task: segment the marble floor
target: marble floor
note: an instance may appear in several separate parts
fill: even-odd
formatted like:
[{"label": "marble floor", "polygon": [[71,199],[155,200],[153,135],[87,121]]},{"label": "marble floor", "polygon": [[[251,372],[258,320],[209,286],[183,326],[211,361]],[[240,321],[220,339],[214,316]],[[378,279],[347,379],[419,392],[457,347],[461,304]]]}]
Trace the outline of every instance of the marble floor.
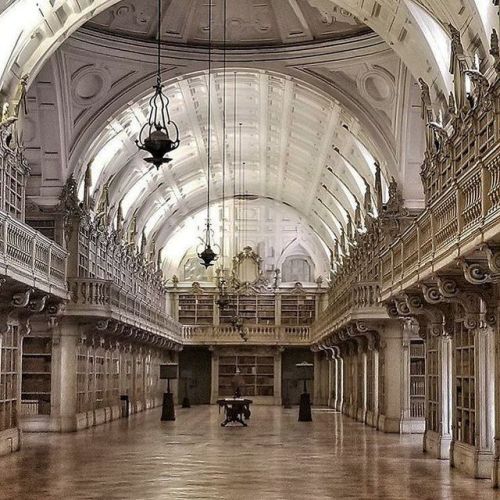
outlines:
[{"label": "marble floor", "polygon": [[24,449],[20,452],[0,459],[0,498],[5,499],[247,499],[480,499],[500,498],[500,493],[490,488],[488,481],[472,480],[449,468],[448,463],[429,458],[421,452],[421,436],[403,436],[383,434],[331,411],[314,411],[312,423],[297,423],[297,409],[285,410],[279,407],[254,407],[249,427],[220,427],[221,416],[216,407],[203,406],[177,410],[177,420],[173,422],[159,422],[159,409],[74,434],[25,434]]}]

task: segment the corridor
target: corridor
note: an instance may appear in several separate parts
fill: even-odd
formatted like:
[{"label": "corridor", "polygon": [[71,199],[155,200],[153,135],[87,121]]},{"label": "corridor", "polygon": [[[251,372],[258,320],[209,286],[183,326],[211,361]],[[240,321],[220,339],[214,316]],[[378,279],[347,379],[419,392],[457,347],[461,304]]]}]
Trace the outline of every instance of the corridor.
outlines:
[{"label": "corridor", "polygon": [[367,499],[381,498],[388,499],[416,498],[421,499],[481,499],[500,498],[500,494],[489,487],[490,482],[470,479],[450,468],[448,462],[432,459],[421,452],[421,436],[383,434],[331,411],[314,410],[312,423],[297,423],[297,409],[285,410],[279,407],[255,406],[248,428],[234,427],[221,428],[219,422],[223,419],[217,407],[200,406],[189,409],[177,409],[177,421],[160,423],[159,409],[74,434],[25,434],[22,451],[0,459],[0,499],[7,499],[317,499],[340,498]]}]

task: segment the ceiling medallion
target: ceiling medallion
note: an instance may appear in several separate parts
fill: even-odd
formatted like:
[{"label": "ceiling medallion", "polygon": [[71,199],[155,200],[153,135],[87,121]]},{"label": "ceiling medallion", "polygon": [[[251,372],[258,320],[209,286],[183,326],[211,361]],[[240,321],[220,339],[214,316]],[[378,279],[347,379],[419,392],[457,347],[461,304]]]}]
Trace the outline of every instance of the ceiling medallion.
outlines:
[{"label": "ceiling medallion", "polygon": [[156,84],[154,87],[154,93],[149,102],[149,113],[148,120],[141,129],[136,144],[139,149],[147,152],[152,156],[145,158],[145,161],[154,165],[158,168],[163,164],[173,160],[166,155],[178,148],[180,143],[178,127],[175,122],[171,120],[168,108],[169,100],[162,90],[163,86],[161,80],[161,0],[158,0],[157,61],[157,69]]}]

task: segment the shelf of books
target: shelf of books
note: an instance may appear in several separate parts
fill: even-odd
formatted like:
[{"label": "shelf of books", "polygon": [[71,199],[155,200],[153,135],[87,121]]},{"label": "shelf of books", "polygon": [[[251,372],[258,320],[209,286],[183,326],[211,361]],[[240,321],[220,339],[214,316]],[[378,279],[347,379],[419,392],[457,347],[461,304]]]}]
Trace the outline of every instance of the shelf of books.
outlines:
[{"label": "shelf of books", "polygon": [[410,340],[410,374],[409,378],[410,384],[410,417],[413,419],[425,419],[425,346],[423,340]]},{"label": "shelf of books", "polygon": [[246,324],[275,325],[275,295],[269,294],[262,294],[260,295],[233,295],[229,296],[229,303],[220,313],[220,324],[230,324],[232,319],[236,313]]},{"label": "shelf of books", "polygon": [[219,361],[219,397],[234,396],[236,370],[238,367],[240,376],[239,385],[242,397],[269,396],[274,396],[274,356],[248,355],[233,355],[231,356],[220,356]]},{"label": "shelf of books", "polygon": [[26,337],[23,341],[22,368],[22,392],[21,396],[23,417],[38,415],[50,415],[51,405],[51,375],[52,341],[50,337]]},{"label": "shelf of books", "polygon": [[185,325],[212,325],[214,317],[214,294],[179,294],[179,322]]},{"label": "shelf of books", "polygon": [[283,294],[281,297],[281,325],[309,325],[314,322],[316,314],[316,299],[314,295],[299,294],[295,295],[289,295]]},{"label": "shelf of books", "polygon": [[0,343],[0,432],[4,430],[16,427],[17,423],[18,382],[18,378],[20,370],[18,359],[19,345],[20,341],[19,326],[11,326],[4,335]]},{"label": "shelf of books", "polygon": [[475,357],[474,332],[465,328],[462,323],[455,323],[455,330],[453,339],[454,345],[455,398],[456,410],[454,417],[455,422],[454,429],[454,439],[473,446],[476,444],[476,422],[475,399]]}]

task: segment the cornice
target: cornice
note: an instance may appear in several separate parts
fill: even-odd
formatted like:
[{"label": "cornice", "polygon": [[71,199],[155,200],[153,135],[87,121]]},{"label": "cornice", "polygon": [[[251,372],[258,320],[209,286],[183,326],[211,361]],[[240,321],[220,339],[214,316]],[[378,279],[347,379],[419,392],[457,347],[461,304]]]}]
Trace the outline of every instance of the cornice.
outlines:
[{"label": "cornice", "polygon": [[[393,52],[380,36],[372,32],[366,34],[340,40],[309,42],[295,45],[274,47],[262,47],[258,46],[241,48],[231,48],[226,51],[226,63],[231,64],[239,63],[278,62],[290,62],[297,64],[308,62],[315,58],[319,62],[342,60],[376,55]],[[61,48],[69,45],[73,48],[97,52],[102,56],[106,55],[128,59],[137,59],[144,63],[154,63],[156,59],[156,45],[152,42],[101,32],[87,28],[81,28],[70,37]],[[208,49],[204,47],[181,44],[164,43],[162,47],[164,60],[178,64],[180,60],[207,63]],[[213,62],[222,64],[223,58],[223,51],[219,48],[213,48],[212,53]]]}]

